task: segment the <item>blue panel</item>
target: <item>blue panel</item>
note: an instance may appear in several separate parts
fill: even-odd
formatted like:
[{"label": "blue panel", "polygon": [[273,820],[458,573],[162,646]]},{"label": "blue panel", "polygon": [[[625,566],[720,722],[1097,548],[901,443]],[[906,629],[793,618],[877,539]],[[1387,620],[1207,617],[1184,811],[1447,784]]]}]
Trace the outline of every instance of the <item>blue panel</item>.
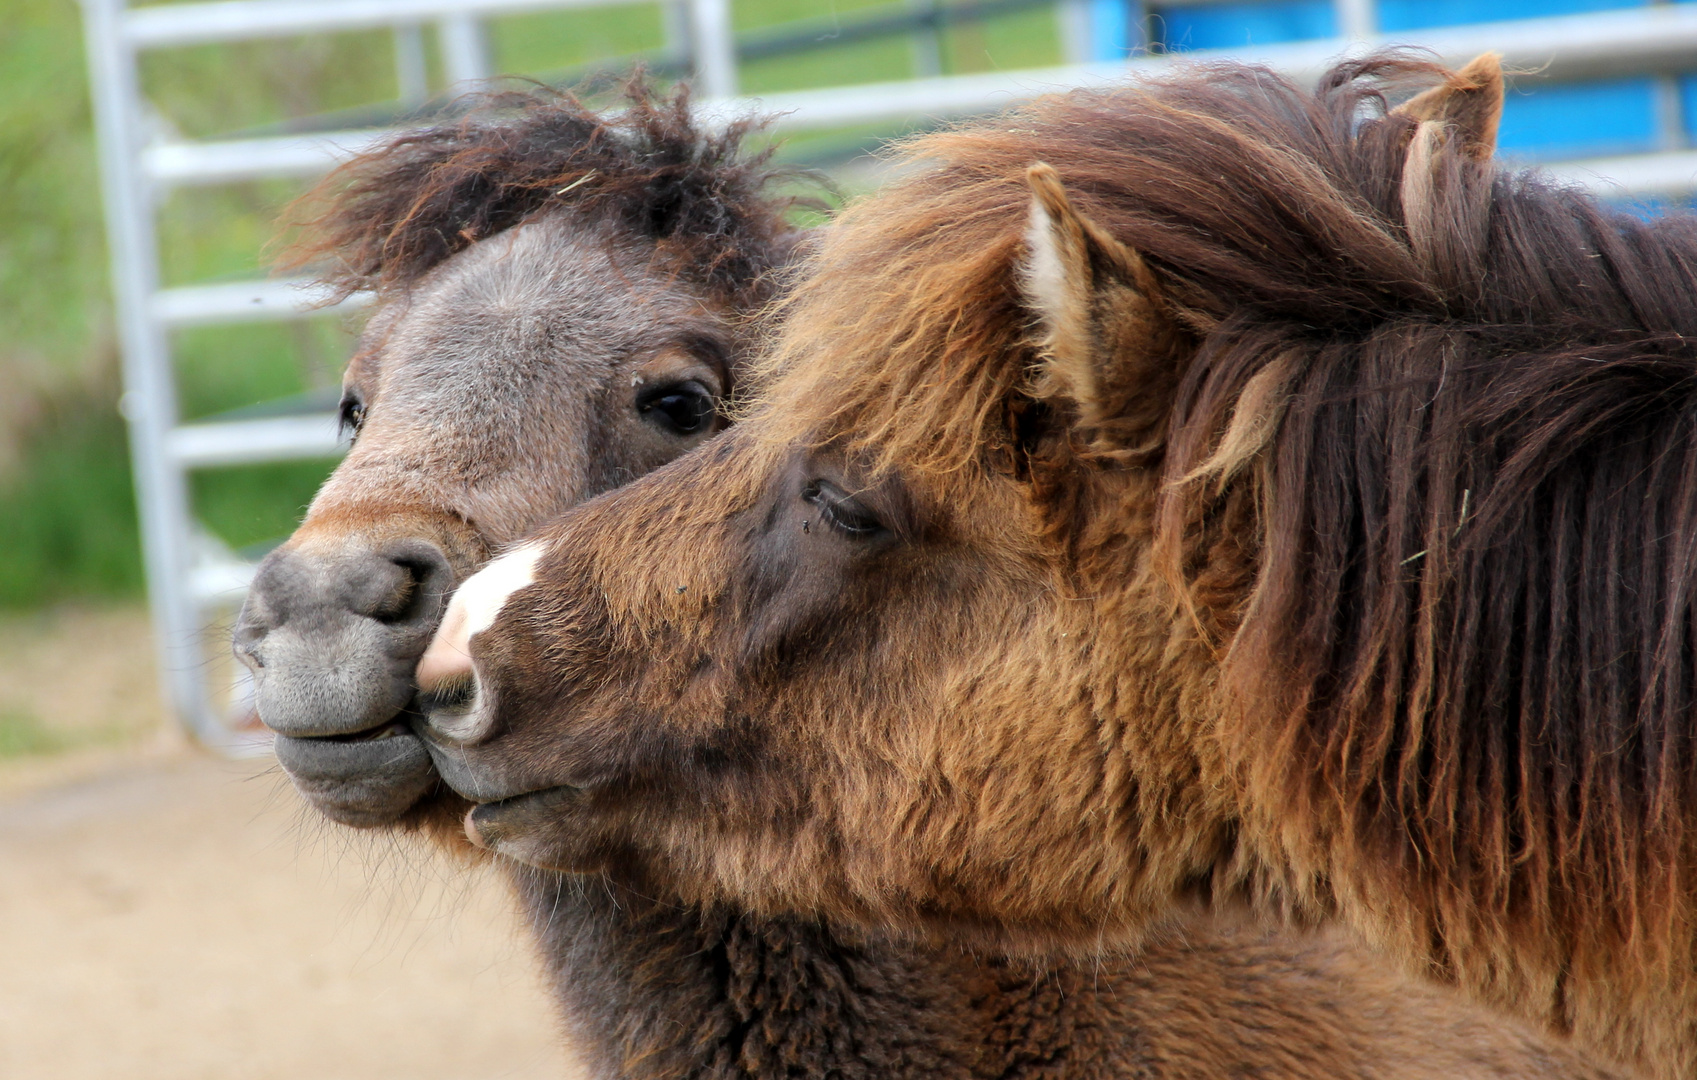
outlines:
[{"label": "blue panel", "polygon": [[1610,209],[1629,214],[1647,221],[1672,213],[1689,213],[1693,207],[1691,196],[1645,196],[1636,198],[1604,198],[1600,200]]},{"label": "blue panel", "polygon": [[1279,0],[1270,3],[1238,2],[1191,7],[1155,8],[1151,20],[1151,30],[1154,43],[1166,48],[1183,50],[1239,47],[1335,36],[1337,32],[1333,2],[1329,0]]},{"label": "blue panel", "polygon": [[1697,74],[1686,74],[1678,78],[1678,87],[1684,130],[1688,136],[1697,136]]},{"label": "blue panel", "polygon": [[[1654,80],[1641,77],[1549,86],[1522,79],[1521,88],[1508,94],[1498,145],[1507,155],[1521,158],[1544,159],[1651,151],[1660,146],[1657,96]],[[1225,3],[1152,5],[1152,45],[1176,49],[1227,49],[1332,36],[1337,30],[1332,0],[1229,0]],[[1438,26],[1643,7],[1650,0],[1378,0],[1380,27],[1388,33]],[[1697,73],[1683,78],[1680,83],[1688,132],[1697,138]],[[1118,27],[1099,22],[1098,34],[1120,34]],[[1092,0],[1095,6],[1107,8],[1117,0]]]},{"label": "blue panel", "polygon": [[1378,7],[1380,29],[1386,32],[1461,24],[1572,14],[1646,6],[1649,0],[1380,0]]},{"label": "blue panel", "polygon": [[1546,159],[1576,156],[1637,152],[1655,149],[1659,140],[1654,82],[1648,78],[1634,78],[1539,87],[1527,93],[1511,91],[1506,98],[1498,148],[1512,156]]},{"label": "blue panel", "polygon": [[1087,14],[1090,39],[1090,60],[1107,61],[1125,58],[1134,46],[1142,43],[1135,38],[1131,15],[1131,6],[1128,0],[1088,0]]}]

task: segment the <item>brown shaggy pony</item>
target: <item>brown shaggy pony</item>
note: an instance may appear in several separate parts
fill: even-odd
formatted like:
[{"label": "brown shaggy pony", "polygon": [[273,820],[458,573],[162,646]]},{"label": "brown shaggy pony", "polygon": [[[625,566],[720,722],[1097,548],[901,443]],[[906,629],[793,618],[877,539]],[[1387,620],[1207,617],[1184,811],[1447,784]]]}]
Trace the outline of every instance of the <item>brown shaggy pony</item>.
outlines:
[{"label": "brown shaggy pony", "polygon": [[[242,620],[238,650],[254,667],[281,761],[307,799],[334,820],[369,827],[424,828],[446,839],[468,804],[443,787],[409,724],[410,681],[386,677],[396,665],[408,670],[440,612],[440,594],[499,546],[566,506],[678,456],[720,427],[721,404],[740,381],[777,268],[796,240],[781,219],[789,200],[767,189],[777,173],[739,149],[741,130],[715,137],[694,128],[683,97],[659,102],[639,88],[622,116],[599,115],[552,96],[497,99],[471,123],[410,135],[352,164],[331,181],[299,258],[329,259],[336,285],[377,287],[381,302],[345,380],[345,413],[357,440],[293,538],[264,564]],[[1412,985],[1336,935],[1268,935],[1194,918],[1135,957],[1086,964],[1010,962],[828,927],[811,918],[757,919],[730,907],[658,901],[618,876],[587,877],[506,864],[535,929],[578,1059],[601,1077],[891,1078],[1330,1077],[1415,1078],[1608,1075],[1551,1040],[1467,1006],[1451,992]]]},{"label": "brown shaggy pony", "polygon": [[[419,674],[435,696],[427,734],[446,779],[481,803],[467,821],[475,839],[511,856],[558,868],[637,867],[682,894],[1042,945],[1126,941],[1185,901],[1348,923],[1399,961],[1661,1077],[1697,1074],[1697,730],[1697,223],[1681,214],[1646,222],[1531,174],[1491,166],[1501,75],[1489,58],[1456,75],[1383,54],[1338,65],[1311,94],[1255,67],[1215,66],[1132,88],[1072,92],[912,144],[915,174],[846,215],[815,258],[777,351],[782,373],[755,416],[692,456],[570,513],[463,588]],[[1394,110],[1385,97],[1440,83]]]}]

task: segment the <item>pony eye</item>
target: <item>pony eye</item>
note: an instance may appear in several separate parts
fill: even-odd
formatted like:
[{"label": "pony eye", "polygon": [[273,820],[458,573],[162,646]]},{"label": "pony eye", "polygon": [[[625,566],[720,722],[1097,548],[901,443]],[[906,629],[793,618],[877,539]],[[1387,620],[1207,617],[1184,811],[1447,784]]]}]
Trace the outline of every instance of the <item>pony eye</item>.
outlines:
[{"label": "pony eye", "polygon": [[836,485],[824,480],[814,480],[805,485],[802,492],[803,499],[817,507],[823,520],[833,528],[848,536],[859,539],[869,538],[884,531],[883,525],[870,510]]},{"label": "pony eye", "polygon": [[339,431],[352,437],[357,436],[364,422],[366,414],[366,406],[356,395],[350,393],[344,395],[339,404]]},{"label": "pony eye", "polygon": [[671,432],[680,435],[693,435],[708,428],[715,414],[715,401],[713,395],[698,382],[689,381],[652,388],[639,397],[636,407],[641,415]]}]

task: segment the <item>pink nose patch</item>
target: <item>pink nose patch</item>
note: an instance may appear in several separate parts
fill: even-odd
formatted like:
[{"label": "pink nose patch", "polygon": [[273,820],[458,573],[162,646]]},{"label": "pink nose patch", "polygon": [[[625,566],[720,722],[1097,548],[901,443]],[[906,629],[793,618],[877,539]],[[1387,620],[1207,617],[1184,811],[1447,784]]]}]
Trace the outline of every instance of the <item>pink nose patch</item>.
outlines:
[{"label": "pink nose patch", "polygon": [[416,669],[415,679],[419,688],[427,692],[452,680],[462,680],[474,674],[469,639],[491,625],[512,593],[533,582],[536,564],[543,552],[542,544],[526,544],[493,561],[465,581],[454,594],[440,626]]},{"label": "pink nose patch", "polygon": [[456,595],[434,637],[419,663],[414,677],[420,689],[428,692],[449,681],[471,675],[473,668],[469,650],[469,634],[465,629],[469,621],[466,611]]}]

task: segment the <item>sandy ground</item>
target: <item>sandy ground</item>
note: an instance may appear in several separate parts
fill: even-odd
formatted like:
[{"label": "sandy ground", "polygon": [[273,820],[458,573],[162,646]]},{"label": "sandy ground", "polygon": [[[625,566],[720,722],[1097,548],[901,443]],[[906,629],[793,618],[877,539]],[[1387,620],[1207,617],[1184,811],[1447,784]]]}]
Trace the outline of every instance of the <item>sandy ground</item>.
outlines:
[{"label": "sandy ground", "polygon": [[270,761],[227,762],[201,754],[170,735],[154,701],[144,619],[138,611],[69,612],[0,621],[0,707],[55,734],[52,748],[0,758],[0,1076],[6,1080],[314,1078],[355,1080],[561,1077],[572,1075],[505,887],[494,875],[460,867],[421,849],[328,826],[308,814]]}]

